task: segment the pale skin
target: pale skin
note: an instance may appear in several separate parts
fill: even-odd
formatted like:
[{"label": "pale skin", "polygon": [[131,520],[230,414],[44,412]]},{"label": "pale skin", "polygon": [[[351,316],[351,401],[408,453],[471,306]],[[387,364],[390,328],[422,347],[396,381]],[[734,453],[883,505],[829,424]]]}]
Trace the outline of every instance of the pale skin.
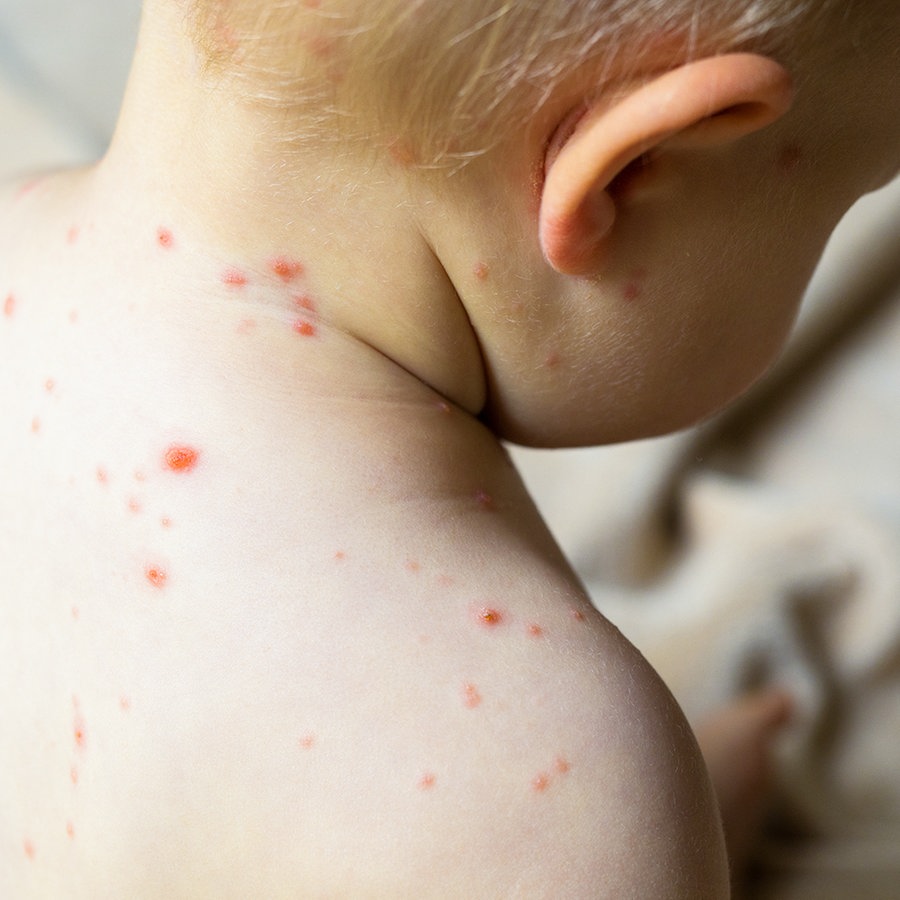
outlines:
[{"label": "pale skin", "polygon": [[[3,432],[0,632],[0,810],[0,894],[19,897],[725,897],[729,875],[716,800],[696,742],[674,701],[645,661],[591,606],[510,466],[497,435],[547,443],[590,442],[653,434],[709,414],[757,376],[785,337],[802,287],[834,222],[855,198],[895,174],[899,143],[887,51],[863,77],[843,70],[793,99],[792,74],[752,54],[723,56],[702,70],[677,67],[659,92],[649,72],[637,101],[669,116],[634,131],[595,127],[616,104],[600,98],[571,134],[556,131],[583,99],[561,96],[531,130],[470,169],[448,193],[390,159],[307,151],[284,162],[273,123],[202,80],[176,11],[161,0],[149,6],[129,94],[110,154],[96,167],[5,187],[0,208],[0,416]],[[772,699],[709,727],[710,767],[724,785],[735,744],[759,746],[783,716],[783,700]],[[659,172],[620,195],[615,176],[645,150],[659,149]],[[538,211],[530,174],[551,148]],[[724,212],[734,232],[755,240],[721,241]],[[786,147],[816,163],[784,166]],[[635,97],[636,85],[617,85],[607,98]],[[786,200],[769,183],[790,176]]]}]

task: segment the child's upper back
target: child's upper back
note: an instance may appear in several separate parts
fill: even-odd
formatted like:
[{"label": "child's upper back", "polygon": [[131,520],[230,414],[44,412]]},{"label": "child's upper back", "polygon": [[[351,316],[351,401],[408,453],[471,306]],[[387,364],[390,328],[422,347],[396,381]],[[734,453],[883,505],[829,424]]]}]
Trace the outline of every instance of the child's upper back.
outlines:
[{"label": "child's upper back", "polygon": [[[638,896],[716,896],[716,832],[693,744],[668,696],[624,640],[591,610],[546,533],[498,443],[481,425],[371,351],[351,347],[303,310],[311,329],[284,329],[278,313],[239,304],[213,319],[201,301],[188,308],[177,255],[180,231],[107,226],[100,209],[79,207],[79,176],[64,176],[5,199],[0,220],[2,474],[0,680],[4,708],[0,886],[8,897],[185,896],[621,896],[625,884]],[[161,277],[152,262],[169,254],[175,273]],[[118,259],[132,258],[126,287]],[[648,859],[632,866],[636,845]]]}]

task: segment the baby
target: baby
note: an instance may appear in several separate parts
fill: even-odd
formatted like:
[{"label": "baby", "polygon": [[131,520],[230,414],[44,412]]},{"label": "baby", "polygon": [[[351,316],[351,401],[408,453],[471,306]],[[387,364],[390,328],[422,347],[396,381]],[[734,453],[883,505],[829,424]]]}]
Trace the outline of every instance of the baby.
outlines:
[{"label": "baby", "polygon": [[[854,199],[895,175],[900,145],[896,57],[900,28],[896,1],[720,0],[378,0],[147,0],[133,73],[114,143],[98,165],[0,189],[0,709],[0,898],[717,898],[729,895],[729,872],[716,798],[693,733],[655,672],[588,600],[524,491],[500,440],[555,446],[629,440],[683,427],[715,411],[752,383],[779,350],[827,236]],[[711,729],[709,762],[727,812],[728,757],[756,746],[784,711],[772,697]]]}]

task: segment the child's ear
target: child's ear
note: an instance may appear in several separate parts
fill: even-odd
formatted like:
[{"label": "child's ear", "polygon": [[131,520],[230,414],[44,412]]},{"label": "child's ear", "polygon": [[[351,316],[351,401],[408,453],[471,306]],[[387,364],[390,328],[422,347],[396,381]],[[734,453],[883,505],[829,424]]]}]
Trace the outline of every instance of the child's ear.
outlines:
[{"label": "child's ear", "polygon": [[771,59],[751,54],[732,54],[694,61],[658,76],[610,105],[588,110],[559,148],[550,143],[540,213],[540,240],[545,257],[553,268],[564,274],[589,275],[600,272],[605,241],[612,228],[616,213],[614,201],[608,189],[617,175],[646,152],[679,134],[678,140],[699,146],[730,142],[772,123],[789,109],[793,95],[790,76],[783,67]]}]

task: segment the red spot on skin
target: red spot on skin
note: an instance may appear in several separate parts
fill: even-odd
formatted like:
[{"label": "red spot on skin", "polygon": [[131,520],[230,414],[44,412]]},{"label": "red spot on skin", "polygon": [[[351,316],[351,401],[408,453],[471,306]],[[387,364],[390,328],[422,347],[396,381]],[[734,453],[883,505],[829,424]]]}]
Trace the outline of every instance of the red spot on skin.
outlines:
[{"label": "red spot on skin", "polygon": [[421,570],[421,564],[414,560],[408,560],[405,564],[406,570],[412,574],[418,574]]},{"label": "red spot on skin", "polygon": [[76,714],[73,725],[73,734],[76,747],[78,750],[83,751],[86,746],[86,732],[84,720],[80,714]]},{"label": "red spot on skin", "polygon": [[315,735],[309,734],[300,738],[299,743],[300,748],[304,750],[311,750],[315,746],[316,740]]},{"label": "red spot on skin", "polygon": [[22,199],[35,190],[43,183],[45,177],[39,177],[29,181],[20,188],[16,196],[17,201]]},{"label": "red spot on skin", "polygon": [[474,709],[480,706],[482,702],[482,697],[476,686],[470,683],[463,684],[463,702],[467,709]]},{"label": "red spot on skin", "polygon": [[335,554],[334,559],[339,562],[346,560],[346,553],[343,551],[337,551]]},{"label": "red spot on skin", "polygon": [[12,318],[15,312],[16,306],[16,298],[10,293],[5,299],[3,308],[4,314],[7,318]]},{"label": "red spot on skin", "polygon": [[793,174],[800,167],[804,156],[802,148],[796,144],[787,144],[779,150],[776,160],[776,165],[779,171],[785,174]]},{"label": "red spot on skin", "polygon": [[222,281],[226,285],[238,288],[244,288],[248,283],[248,278],[243,272],[237,269],[228,269],[222,277]]},{"label": "red spot on skin", "polygon": [[492,511],[494,508],[494,498],[488,493],[482,490],[478,490],[475,494],[475,500],[477,505],[482,509],[488,511]]},{"label": "red spot on skin", "polygon": [[37,434],[41,431],[41,422],[39,418],[35,417],[32,421],[31,425],[31,429],[32,433]]},{"label": "red spot on skin", "polygon": [[27,839],[23,841],[23,848],[25,856],[31,861],[34,861],[36,854],[36,850],[35,846],[31,840]]},{"label": "red spot on skin", "polygon": [[164,457],[165,467],[174,472],[181,473],[190,472],[196,467],[199,457],[199,452],[195,449],[189,446],[183,445],[173,445],[167,449]]},{"label": "red spot on skin", "polygon": [[575,621],[582,622],[586,622],[586,617],[585,613],[581,610],[577,609],[572,609],[571,612],[572,617]]},{"label": "red spot on skin", "polygon": [[531,783],[533,790],[537,793],[543,793],[548,789],[550,782],[549,776],[545,773],[539,773],[533,778]]},{"label": "red spot on skin", "polygon": [[74,839],[75,835],[75,831],[74,824],[70,821],[68,821],[66,827],[66,833],[70,839]]},{"label": "red spot on skin", "polygon": [[304,266],[300,263],[285,257],[278,257],[271,260],[270,267],[273,273],[279,278],[286,283],[291,283],[303,275],[305,271]]},{"label": "red spot on skin", "polygon": [[52,393],[56,387],[54,379],[47,379],[45,383],[45,389],[47,393]]},{"label": "red spot on skin", "polygon": [[488,607],[481,607],[476,610],[475,615],[477,622],[487,628],[494,628],[502,624],[504,620],[504,614],[500,611],[494,608]]},{"label": "red spot on skin", "polygon": [[306,337],[315,337],[317,333],[316,327],[310,322],[301,319],[296,321],[293,326],[294,331],[301,336]]},{"label": "red spot on skin", "polygon": [[646,270],[638,269],[631,273],[630,278],[623,290],[623,297],[626,301],[631,302],[638,299],[641,295],[643,291],[643,284],[647,276]]},{"label": "red spot on skin", "polygon": [[119,704],[120,708],[123,713],[126,713],[130,711],[132,706],[130,698],[125,695],[120,696]]},{"label": "red spot on skin", "polygon": [[99,483],[104,485],[108,484],[109,478],[107,471],[102,467],[98,467],[96,473],[96,478]]},{"label": "red spot on skin", "polygon": [[168,229],[163,227],[157,228],[157,241],[160,247],[164,249],[171,249],[174,244],[174,238],[172,232]]},{"label": "red spot on skin", "polygon": [[444,415],[448,415],[452,414],[452,409],[449,403],[443,400],[437,402],[436,406],[439,411]]},{"label": "red spot on skin", "polygon": [[165,571],[158,567],[151,566],[145,569],[145,576],[148,582],[156,588],[161,590],[165,587],[169,577]]},{"label": "red spot on skin", "polygon": [[314,315],[317,313],[317,308],[314,300],[306,294],[302,295],[297,295],[292,298],[293,304],[300,309],[306,310]]},{"label": "red spot on skin", "polygon": [[402,168],[412,168],[417,162],[417,154],[412,144],[408,141],[401,139],[397,139],[392,142],[388,148],[389,154],[394,162]]},{"label": "red spot on skin", "polygon": [[482,281],[486,281],[490,275],[490,268],[485,262],[478,262],[474,269],[474,274],[477,280]]},{"label": "red spot on skin", "polygon": [[167,517],[161,518],[161,526],[166,529],[170,529],[173,523],[171,519]]},{"label": "red spot on skin", "polygon": [[78,242],[79,234],[79,230],[76,226],[72,226],[68,231],[66,240],[69,245],[73,245]]},{"label": "red spot on skin", "polygon": [[436,785],[437,777],[434,773],[429,772],[422,775],[419,781],[418,786],[420,790],[425,791],[433,789]]},{"label": "red spot on skin", "polygon": [[555,352],[551,352],[546,358],[544,362],[544,366],[549,369],[555,369],[559,367],[561,363],[561,357],[559,353]]},{"label": "red spot on skin", "polygon": [[131,497],[128,501],[128,508],[131,513],[135,514],[139,514],[142,510],[142,505],[140,501],[135,497]]},{"label": "red spot on skin", "polygon": [[79,779],[79,773],[76,767],[73,766],[70,770],[70,779],[73,786],[77,786]]},{"label": "red spot on skin", "polygon": [[535,623],[530,623],[527,628],[528,635],[534,638],[540,638],[544,636],[544,629],[539,625]]},{"label": "red spot on skin", "polygon": [[142,483],[146,481],[146,475],[142,471],[138,470],[134,474],[134,478],[136,482]]},{"label": "red spot on skin", "polygon": [[555,762],[554,767],[557,773],[561,775],[565,775],[569,773],[571,769],[570,763],[564,757],[558,757]]}]

